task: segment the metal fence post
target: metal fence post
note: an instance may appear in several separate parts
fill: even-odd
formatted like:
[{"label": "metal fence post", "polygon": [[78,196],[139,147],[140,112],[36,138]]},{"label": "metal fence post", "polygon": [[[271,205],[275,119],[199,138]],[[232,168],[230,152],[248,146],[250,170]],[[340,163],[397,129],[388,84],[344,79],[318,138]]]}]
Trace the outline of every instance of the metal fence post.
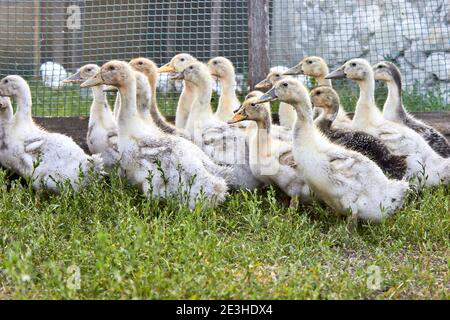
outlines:
[{"label": "metal fence post", "polygon": [[249,80],[249,85],[251,89],[260,81],[265,78],[270,68],[269,45],[269,0],[248,0],[248,10],[249,48],[248,46],[249,54],[248,60]]}]

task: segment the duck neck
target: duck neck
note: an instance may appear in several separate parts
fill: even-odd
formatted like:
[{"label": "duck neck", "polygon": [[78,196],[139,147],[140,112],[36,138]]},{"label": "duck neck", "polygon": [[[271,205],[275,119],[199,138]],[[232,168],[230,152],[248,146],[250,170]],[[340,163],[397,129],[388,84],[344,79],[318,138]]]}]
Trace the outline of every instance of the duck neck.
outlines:
[{"label": "duck neck", "polygon": [[406,112],[403,106],[402,99],[401,88],[401,84],[396,83],[396,82],[392,80],[390,81],[385,81],[388,89],[388,94],[387,98],[383,107],[383,114],[385,118],[391,120],[395,121],[396,120],[400,120],[406,118]]},{"label": "duck neck", "polygon": [[297,113],[297,120],[295,126],[296,135],[304,135],[314,129],[314,127],[312,111],[312,107],[310,101],[297,101],[291,104],[295,109]]},{"label": "duck neck", "polygon": [[134,77],[130,77],[126,83],[119,87],[120,97],[121,101],[121,105],[119,110],[118,121],[119,126],[125,126],[129,124],[133,124],[138,116],[136,105],[136,80]]},{"label": "duck neck", "polygon": [[270,116],[266,115],[265,119],[256,121],[257,127],[256,138],[252,147],[256,147],[256,153],[258,162],[266,158],[270,155],[272,146],[272,138],[270,133],[271,129],[271,121]]},{"label": "duck neck", "polygon": [[235,90],[235,85],[234,74],[233,76],[220,79],[221,89],[221,93],[217,110],[217,114],[232,117],[234,110],[239,104],[239,100],[237,98]]},{"label": "duck neck", "polygon": [[155,115],[159,113],[159,111],[157,103],[157,75],[152,75],[148,76],[148,79],[151,91],[150,111],[151,115]]},{"label": "duck neck", "polygon": [[205,117],[212,117],[213,115],[212,109],[210,104],[212,93],[212,81],[207,81],[206,79],[200,83],[195,87],[196,93],[195,95],[196,97],[195,101],[192,106],[191,114],[194,118],[192,119],[197,119],[200,117],[204,118]]},{"label": "duck neck", "polygon": [[19,94],[15,97],[17,102],[17,111],[15,115],[16,119],[27,122],[32,122],[32,100],[31,93],[30,89],[28,85],[25,85],[20,87],[20,89]]},{"label": "duck neck", "polygon": [[363,123],[375,119],[380,116],[380,112],[376,106],[375,99],[374,95],[375,83],[373,75],[369,73],[365,79],[358,82],[360,90],[359,98],[356,105],[353,121],[353,123]]},{"label": "duck neck", "polygon": [[333,108],[332,109],[328,111],[328,109],[324,109],[314,121],[315,125],[323,132],[329,130],[332,124],[336,118],[337,116],[338,110],[338,106],[333,106]]},{"label": "duck neck", "polygon": [[93,87],[92,86],[93,102],[91,109],[91,113],[100,111],[104,111],[105,108],[109,108],[107,101],[106,94],[103,90],[104,90],[106,86],[104,85],[101,85]]},{"label": "duck neck", "polygon": [[139,92],[137,92],[137,96],[136,100],[137,104],[137,110],[141,117],[146,121],[150,121],[152,120],[150,111],[152,98],[151,95],[149,88],[140,88]]},{"label": "duck neck", "polygon": [[330,79],[325,79],[325,76],[318,76],[320,77],[316,77],[317,85],[320,86],[325,86],[332,87],[332,83]]}]

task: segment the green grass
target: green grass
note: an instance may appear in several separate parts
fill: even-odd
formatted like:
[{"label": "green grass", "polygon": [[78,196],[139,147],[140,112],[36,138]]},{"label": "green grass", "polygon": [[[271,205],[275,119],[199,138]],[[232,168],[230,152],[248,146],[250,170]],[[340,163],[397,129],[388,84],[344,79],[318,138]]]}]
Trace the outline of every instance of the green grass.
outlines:
[{"label": "green grass", "polygon": [[[361,224],[352,232],[346,220],[336,218],[333,213],[317,204],[295,210],[283,207],[275,190],[233,193],[220,208],[189,210],[171,201],[163,203],[148,200],[114,175],[109,181],[98,179],[77,194],[65,189],[60,195],[33,192],[18,180],[10,181],[4,171],[0,171],[0,299],[41,299],[69,298],[120,299],[138,298],[163,299],[184,298],[189,299],[226,298],[237,299],[319,299],[407,299],[449,299],[449,270],[450,185],[424,190],[420,196],[412,194],[406,206],[393,217],[377,225]],[[374,280],[373,267],[378,268],[381,281],[378,288],[366,285]],[[79,269],[79,290],[74,279]]]},{"label": "green grass", "polygon": [[[33,116],[88,116],[92,98],[88,94],[88,89],[82,90],[77,86],[69,86],[58,89],[52,89],[44,87],[40,81],[29,80],[32,89],[33,107]],[[404,104],[409,111],[450,111],[450,105],[444,103],[441,97],[433,91],[429,91],[424,95],[419,94],[418,89],[403,93]],[[341,98],[341,102],[347,111],[353,111],[357,101],[359,93],[356,86],[348,83],[337,82],[337,90]],[[175,115],[179,93],[171,93],[158,93],[158,104],[162,113],[166,115]],[[376,90],[377,106],[383,106],[387,93],[386,87],[378,86]],[[212,100],[213,109],[217,107],[218,97],[214,92]],[[109,94],[110,105],[114,105],[114,94]],[[273,111],[277,113],[278,107],[278,102],[274,103]],[[242,102],[247,93],[243,93],[239,97]]]}]

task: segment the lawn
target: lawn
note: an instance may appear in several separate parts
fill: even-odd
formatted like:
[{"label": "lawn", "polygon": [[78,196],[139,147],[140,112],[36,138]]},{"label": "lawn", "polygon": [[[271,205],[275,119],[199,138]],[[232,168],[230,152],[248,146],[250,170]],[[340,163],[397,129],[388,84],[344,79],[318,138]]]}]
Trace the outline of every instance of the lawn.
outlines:
[{"label": "lawn", "polygon": [[344,219],[336,218],[331,211],[317,204],[295,210],[285,207],[274,189],[255,192],[234,192],[219,208],[190,210],[171,201],[164,203],[142,197],[137,191],[115,176],[107,180],[97,179],[88,187],[76,194],[65,188],[60,195],[33,192],[24,181],[9,179],[5,171],[0,171],[0,299],[56,299],[60,298],[125,299],[133,298],[154,299],[239,299],[425,299],[449,299],[449,270],[450,185],[425,190],[420,195],[412,194],[405,207],[392,218],[377,224],[359,224],[356,228]]}]

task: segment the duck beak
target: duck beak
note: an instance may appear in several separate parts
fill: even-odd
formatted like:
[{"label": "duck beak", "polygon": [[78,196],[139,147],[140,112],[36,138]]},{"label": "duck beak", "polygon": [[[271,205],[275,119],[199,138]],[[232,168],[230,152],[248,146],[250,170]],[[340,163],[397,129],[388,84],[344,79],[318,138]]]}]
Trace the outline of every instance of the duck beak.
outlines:
[{"label": "duck beak", "polygon": [[263,103],[275,100],[278,98],[275,91],[275,88],[273,88],[267,92],[260,97],[256,103]]},{"label": "duck beak", "polygon": [[111,85],[106,86],[103,90],[103,92],[117,92],[118,90],[117,88]]},{"label": "duck beak", "polygon": [[263,80],[257,84],[256,84],[255,88],[258,89],[268,89],[272,87],[272,84],[266,79]]},{"label": "duck beak", "polygon": [[340,67],[334,71],[330,73],[326,76],[325,75],[325,79],[339,79],[346,78],[346,75],[344,71],[344,66],[342,66]]},{"label": "duck beak", "polygon": [[100,85],[100,84],[104,84],[103,80],[102,80],[100,72],[88,79],[79,86],[82,88],[88,88]]},{"label": "duck beak", "polygon": [[244,115],[240,112],[236,112],[238,113],[235,113],[232,119],[227,122],[228,124],[232,124],[243,121],[247,119],[247,116]]},{"label": "duck beak", "polygon": [[175,72],[175,71],[174,67],[170,64],[170,62],[166,64],[158,69],[158,73],[171,73]]},{"label": "duck beak", "polygon": [[69,77],[63,80],[64,83],[75,83],[82,82],[81,78],[80,71],[77,72]]},{"label": "duck beak", "polygon": [[289,69],[282,74],[284,75],[303,75],[304,73],[302,69],[302,63],[299,63],[299,64]]},{"label": "duck beak", "polygon": [[177,73],[170,77],[171,80],[184,80],[184,75],[181,71],[180,73]]}]

